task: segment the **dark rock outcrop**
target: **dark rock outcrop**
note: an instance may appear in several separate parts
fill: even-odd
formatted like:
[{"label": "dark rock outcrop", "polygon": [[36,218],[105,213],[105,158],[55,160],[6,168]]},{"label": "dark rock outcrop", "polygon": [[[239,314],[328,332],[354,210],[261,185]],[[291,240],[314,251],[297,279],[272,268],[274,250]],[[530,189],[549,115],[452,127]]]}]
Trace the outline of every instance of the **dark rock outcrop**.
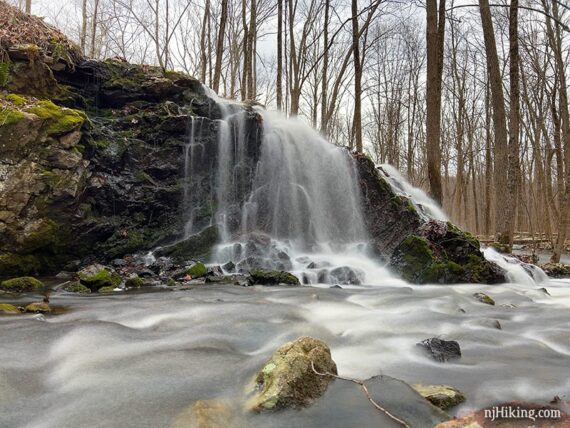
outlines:
[{"label": "dark rock outcrop", "polygon": [[419,213],[409,199],[404,196],[396,194],[390,185],[370,159],[362,155],[355,155],[360,181],[365,219],[375,251],[389,262],[389,266],[409,282],[421,284],[428,283],[496,283],[505,282],[505,272],[496,265],[486,260],[480,250],[480,243],[476,238],[451,223],[426,218]]}]

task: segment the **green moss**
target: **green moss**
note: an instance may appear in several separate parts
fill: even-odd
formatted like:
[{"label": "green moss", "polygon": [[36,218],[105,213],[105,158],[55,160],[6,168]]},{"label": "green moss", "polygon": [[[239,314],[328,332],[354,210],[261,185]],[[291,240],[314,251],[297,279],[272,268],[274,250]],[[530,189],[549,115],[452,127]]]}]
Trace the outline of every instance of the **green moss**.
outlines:
[{"label": "green moss", "polygon": [[138,276],[137,276],[132,277],[127,279],[125,284],[127,288],[139,288],[144,286],[144,280]]},{"label": "green moss", "polygon": [[32,291],[43,288],[44,284],[40,281],[33,277],[20,277],[2,281],[0,284],[0,289],[5,291],[12,292],[27,292]]},{"label": "green moss", "polygon": [[2,88],[6,86],[9,80],[11,63],[8,61],[4,61],[0,62],[0,88]]},{"label": "green moss", "polygon": [[64,290],[68,292],[75,293],[86,294],[91,293],[91,290],[87,287],[78,282],[74,282],[74,283],[68,285],[64,287]]},{"label": "green moss", "polygon": [[21,255],[9,253],[7,254],[0,255],[0,277],[5,277],[19,275],[26,275],[37,272],[41,269],[41,264],[37,257],[30,255]]},{"label": "green moss", "polygon": [[42,302],[35,302],[28,304],[25,308],[25,312],[34,313],[47,313],[51,312],[51,308],[50,308],[48,303]]},{"label": "green moss", "polygon": [[473,297],[479,301],[480,302],[485,304],[494,306],[495,304],[495,302],[491,297],[484,293],[478,292],[473,294]]},{"label": "green moss", "polygon": [[117,287],[110,286],[106,286],[98,289],[98,293],[105,294],[109,294],[114,292],[114,289]]},{"label": "green moss", "polygon": [[261,269],[257,269],[250,272],[251,282],[252,284],[271,285],[283,284],[292,285],[300,285],[299,279],[294,275],[288,272],[282,271],[265,270]]},{"label": "green moss", "polygon": [[10,93],[12,94],[7,94],[4,98],[12,104],[18,107],[23,107],[26,103],[26,98],[23,97],[19,95]]},{"label": "green moss", "polygon": [[173,278],[169,277],[167,280],[166,285],[170,287],[176,286],[177,284],[177,283]]},{"label": "green moss", "polygon": [[66,240],[65,239],[66,232],[60,228],[60,226],[54,221],[50,219],[43,221],[36,231],[30,233],[26,239],[22,248],[24,253],[32,253],[41,250],[45,250],[51,254],[57,254],[65,244]]},{"label": "green moss", "polygon": [[92,290],[97,290],[105,287],[109,288],[116,288],[121,284],[122,280],[120,276],[116,272],[112,272],[106,269],[102,269],[92,275],[87,275],[83,273],[79,273],[79,277],[82,284],[88,287]]},{"label": "green moss", "polygon": [[202,263],[201,262],[197,262],[188,269],[186,270],[186,274],[191,276],[193,278],[199,278],[204,276],[207,274],[207,270],[206,266]]},{"label": "green moss", "polygon": [[64,134],[80,127],[86,119],[85,113],[76,110],[60,107],[48,100],[39,100],[37,104],[26,109],[27,112],[32,113],[47,121],[46,133],[49,135],[59,135]]},{"label": "green moss", "polygon": [[5,105],[4,106],[0,105],[0,126],[7,126],[16,124],[24,118],[24,114],[19,111],[11,109],[9,106]]},{"label": "green moss", "polygon": [[10,304],[0,304],[0,313],[9,314],[20,314],[20,313],[19,309],[15,306]]},{"label": "green moss", "polygon": [[472,246],[478,250],[480,249],[480,243],[476,237],[470,233],[460,229],[451,222],[447,222],[447,234],[446,239],[456,239],[468,242]]}]

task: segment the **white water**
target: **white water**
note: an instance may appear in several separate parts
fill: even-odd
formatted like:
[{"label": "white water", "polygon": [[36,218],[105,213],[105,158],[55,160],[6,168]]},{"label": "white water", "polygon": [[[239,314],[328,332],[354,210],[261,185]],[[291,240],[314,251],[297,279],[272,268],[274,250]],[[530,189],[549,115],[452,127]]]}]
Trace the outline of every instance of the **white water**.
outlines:
[{"label": "white water", "polygon": [[[218,122],[218,163],[215,189],[217,209],[214,220],[221,230],[222,241],[217,248],[215,262],[222,264],[232,260],[239,269],[247,270],[256,267],[287,270],[295,274],[306,284],[381,285],[406,284],[394,276],[374,257],[370,255],[366,244],[368,238],[362,215],[357,173],[353,159],[345,149],[330,144],[315,130],[300,120],[286,117],[281,113],[255,109],[263,128],[260,156],[252,179],[248,183],[247,158],[247,139],[246,127],[247,114],[244,108],[220,98],[211,89],[204,87],[207,95],[216,102],[222,115]],[[409,199],[425,221],[432,219],[448,221],[447,215],[424,191],[411,185],[395,167],[385,164],[378,168],[395,192]],[[534,285],[549,281],[543,271],[487,249],[484,253],[486,258],[506,270],[509,281]],[[190,132],[190,141],[186,151],[186,183],[190,182],[188,164],[192,165],[196,151],[192,140],[197,128],[200,133],[202,123],[193,119]],[[249,196],[242,201],[244,189],[249,189]],[[187,225],[186,234],[196,231]],[[191,213],[187,224],[194,225]]]}]

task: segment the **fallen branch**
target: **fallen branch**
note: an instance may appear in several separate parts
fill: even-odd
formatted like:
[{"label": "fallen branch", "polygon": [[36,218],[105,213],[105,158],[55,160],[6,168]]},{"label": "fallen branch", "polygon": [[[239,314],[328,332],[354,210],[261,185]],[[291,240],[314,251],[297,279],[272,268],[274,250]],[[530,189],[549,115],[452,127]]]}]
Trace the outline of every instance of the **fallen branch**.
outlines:
[{"label": "fallen branch", "polygon": [[356,379],[347,378],[328,372],[322,373],[316,370],[315,366],[313,361],[311,361],[312,370],[316,374],[320,376],[330,376],[339,379],[352,382],[358,384],[362,389],[366,397],[371,404],[378,410],[382,412],[387,416],[398,423],[407,428],[411,428],[408,423],[394,415],[389,411],[373,400],[366,386],[363,381]]}]

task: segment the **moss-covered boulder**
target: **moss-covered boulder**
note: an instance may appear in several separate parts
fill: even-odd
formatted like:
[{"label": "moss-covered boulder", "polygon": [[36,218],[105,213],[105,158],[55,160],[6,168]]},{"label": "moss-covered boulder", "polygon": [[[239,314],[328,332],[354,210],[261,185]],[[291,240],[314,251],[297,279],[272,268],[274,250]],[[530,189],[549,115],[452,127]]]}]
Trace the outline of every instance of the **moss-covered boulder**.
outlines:
[{"label": "moss-covered boulder", "polygon": [[40,281],[33,277],[19,277],[0,282],[0,290],[8,292],[18,292],[16,293],[33,291],[44,288],[44,284]]},{"label": "moss-covered boulder", "polygon": [[51,309],[48,303],[44,302],[34,302],[25,306],[25,312],[32,313],[50,313]]},{"label": "moss-covered boulder", "polygon": [[145,284],[143,279],[137,275],[128,278],[125,282],[125,286],[128,288],[139,288],[144,286]]},{"label": "moss-covered boulder", "polygon": [[191,266],[191,267],[186,270],[186,275],[188,275],[193,279],[201,278],[202,277],[206,276],[208,272],[206,267],[203,263],[199,262],[195,263]]},{"label": "moss-covered boulder", "polygon": [[288,272],[283,271],[279,271],[259,269],[255,269],[250,272],[250,284],[253,285],[300,285],[299,279],[294,275]]},{"label": "moss-covered boulder", "polygon": [[97,291],[102,288],[105,287],[113,289],[119,286],[123,279],[111,268],[99,264],[95,264],[87,267],[78,272],[80,283],[87,287],[92,291]]},{"label": "moss-covered boulder", "polygon": [[244,421],[242,421],[240,416],[235,413],[228,403],[216,400],[198,400],[176,416],[170,428],[241,428],[246,426]]},{"label": "moss-covered boulder", "polygon": [[91,293],[91,289],[87,287],[79,282],[73,282],[73,283],[66,285],[63,289],[68,292],[75,293],[83,294],[87,294]]},{"label": "moss-covered boulder", "polygon": [[431,220],[419,228],[417,234],[407,236],[394,251],[390,259],[390,267],[396,271],[407,281],[418,284],[433,283],[496,283],[505,282],[505,272],[496,265],[486,260],[480,250],[479,241],[469,233],[462,231],[450,222],[442,222],[435,220]]},{"label": "moss-covered boulder", "polygon": [[1,303],[0,306],[0,314],[8,314],[12,315],[15,314],[19,314],[21,313],[19,309],[15,306],[11,304]]},{"label": "moss-covered boulder", "polygon": [[480,292],[477,292],[473,294],[473,297],[480,302],[485,304],[494,306],[495,305],[495,301],[491,297],[484,293]]},{"label": "moss-covered boulder", "polygon": [[310,406],[313,402],[324,394],[329,384],[335,378],[329,374],[337,375],[337,368],[335,363],[332,359],[329,347],[322,341],[307,336],[303,336],[292,342],[288,342],[280,347],[264,365],[262,369],[257,373],[250,388],[252,395],[247,404],[247,409],[256,412],[293,408],[300,408]]},{"label": "moss-covered boulder", "polygon": [[97,292],[101,294],[110,294],[114,293],[115,289],[115,287],[113,286],[105,286],[98,289]]},{"label": "moss-covered boulder", "polygon": [[433,404],[443,410],[446,410],[459,404],[465,401],[465,396],[460,391],[453,387],[446,385],[435,385],[413,384],[412,387],[421,395]]}]

